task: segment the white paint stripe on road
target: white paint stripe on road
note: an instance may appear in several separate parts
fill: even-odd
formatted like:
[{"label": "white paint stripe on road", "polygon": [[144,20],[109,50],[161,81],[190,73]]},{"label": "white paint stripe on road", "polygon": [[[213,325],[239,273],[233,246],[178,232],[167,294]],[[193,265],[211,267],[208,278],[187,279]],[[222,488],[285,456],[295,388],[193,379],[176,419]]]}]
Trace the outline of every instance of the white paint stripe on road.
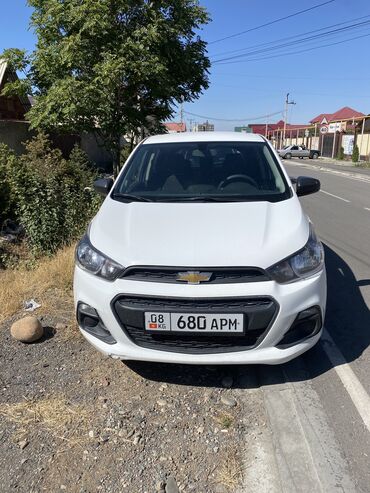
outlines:
[{"label": "white paint stripe on road", "polygon": [[364,207],[365,210],[370,211],[370,208]]},{"label": "white paint stripe on road", "polygon": [[362,420],[369,432],[370,430],[370,397],[350,366],[346,361],[343,355],[336,345],[326,329],[324,329],[322,340],[323,347],[339,378],[348,393]]},{"label": "white paint stripe on road", "polygon": [[359,181],[370,182],[370,176],[359,173],[351,173],[351,172],[335,170],[331,168],[326,168],[322,166],[316,165],[311,165],[304,163],[300,163],[295,161],[291,162],[283,161],[283,165],[299,166],[327,173],[330,173],[347,178]]},{"label": "white paint stripe on road", "polygon": [[328,192],[321,189],[320,192],[321,192],[330,196],[336,198],[345,202],[350,203],[350,200],[346,199],[343,198]]}]

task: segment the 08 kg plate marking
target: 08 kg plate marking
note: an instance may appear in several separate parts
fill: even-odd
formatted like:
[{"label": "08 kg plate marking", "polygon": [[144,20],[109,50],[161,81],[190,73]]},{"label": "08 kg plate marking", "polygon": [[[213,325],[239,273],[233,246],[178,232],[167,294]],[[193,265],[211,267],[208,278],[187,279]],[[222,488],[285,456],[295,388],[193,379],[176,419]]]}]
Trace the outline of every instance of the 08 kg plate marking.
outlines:
[{"label": "08 kg plate marking", "polygon": [[227,314],[208,313],[204,314],[200,313],[174,313],[152,312],[145,312],[145,330],[153,333],[158,332],[177,332],[210,333],[215,333],[236,334],[244,332],[244,318],[243,314]]}]

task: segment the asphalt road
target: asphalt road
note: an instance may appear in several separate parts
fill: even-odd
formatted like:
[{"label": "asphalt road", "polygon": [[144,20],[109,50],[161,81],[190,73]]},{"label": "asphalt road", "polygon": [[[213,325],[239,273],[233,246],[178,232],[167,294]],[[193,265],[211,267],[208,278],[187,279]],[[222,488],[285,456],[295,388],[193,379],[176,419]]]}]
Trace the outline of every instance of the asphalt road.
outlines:
[{"label": "asphalt road", "polygon": [[[324,334],[320,342],[306,354],[287,364],[275,367],[261,366],[239,368],[238,375],[234,375],[237,386],[250,392],[261,391],[266,412],[266,427],[258,431],[255,444],[244,444],[249,453],[245,481],[240,492],[251,491],[262,493],[370,492],[370,257],[370,175],[357,169],[355,173],[335,165],[329,167],[322,163],[298,160],[283,161],[290,177],[311,176],[321,180],[321,192],[301,198],[302,205],[314,224],[317,233],[325,247],[328,282],[328,299]],[[251,452],[255,459],[250,461]]]},{"label": "asphalt road", "polygon": [[[326,334],[315,348],[294,362],[286,365],[269,374],[268,379],[275,378],[275,383],[288,387],[293,385],[293,394],[296,398],[296,409],[303,407],[304,416],[302,422],[311,421],[310,429],[303,434],[303,439],[308,442],[310,459],[323,452],[327,455],[323,460],[332,463],[320,471],[320,464],[310,473],[320,476],[315,488],[319,491],[353,491],[370,492],[370,316],[370,182],[368,174],[352,176],[329,171],[323,171],[304,161],[283,162],[290,176],[297,177],[301,175],[312,176],[321,180],[321,192],[302,198],[302,203],[325,247],[328,282],[328,300],[325,324]],[[306,410],[307,401],[301,406],[297,389],[311,389],[311,403]],[[286,462],[291,460],[292,453],[288,447],[283,454]],[[307,491],[293,484],[286,491]],[[283,442],[277,437],[278,455]],[[330,455],[339,452],[337,459],[330,459]],[[279,429],[271,432],[284,436]],[[337,470],[332,470],[333,462],[336,462]],[[315,418],[318,409],[322,418]],[[289,471],[288,478],[294,473],[294,469]],[[308,474],[306,481],[311,480]]]}]

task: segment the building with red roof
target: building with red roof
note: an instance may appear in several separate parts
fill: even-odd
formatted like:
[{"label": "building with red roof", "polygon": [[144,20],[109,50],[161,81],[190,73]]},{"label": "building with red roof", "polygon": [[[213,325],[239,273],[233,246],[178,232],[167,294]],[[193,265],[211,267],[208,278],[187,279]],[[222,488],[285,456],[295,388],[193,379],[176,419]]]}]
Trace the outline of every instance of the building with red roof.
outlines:
[{"label": "building with red roof", "polygon": [[309,121],[312,124],[326,124],[332,122],[346,120],[353,118],[356,118],[366,116],[362,113],[347,106],[342,108],[331,114],[327,113],[322,113],[316,117]]},{"label": "building with red roof", "polygon": [[[252,133],[256,133],[268,136],[272,132],[279,130],[284,130],[284,122],[285,121],[281,120],[276,123],[254,123],[248,124],[248,127],[252,129]],[[286,123],[286,131],[290,130],[303,129],[307,128],[311,125],[303,124],[292,124]]]},{"label": "building with red roof", "polygon": [[167,122],[163,124],[166,128],[168,133],[175,133],[186,132],[186,125],[183,121],[183,123],[169,122]]}]

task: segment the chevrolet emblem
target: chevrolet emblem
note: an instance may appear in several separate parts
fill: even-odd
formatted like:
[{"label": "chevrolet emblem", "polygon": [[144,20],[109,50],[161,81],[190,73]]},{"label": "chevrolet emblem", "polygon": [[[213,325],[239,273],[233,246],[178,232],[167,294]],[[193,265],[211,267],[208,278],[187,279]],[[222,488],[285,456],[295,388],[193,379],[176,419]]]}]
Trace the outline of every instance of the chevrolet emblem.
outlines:
[{"label": "chevrolet emblem", "polygon": [[206,282],[210,280],[212,276],[212,272],[186,271],[188,272],[179,272],[177,276],[177,281],[181,281],[186,282],[189,284],[199,284],[202,282]]}]

